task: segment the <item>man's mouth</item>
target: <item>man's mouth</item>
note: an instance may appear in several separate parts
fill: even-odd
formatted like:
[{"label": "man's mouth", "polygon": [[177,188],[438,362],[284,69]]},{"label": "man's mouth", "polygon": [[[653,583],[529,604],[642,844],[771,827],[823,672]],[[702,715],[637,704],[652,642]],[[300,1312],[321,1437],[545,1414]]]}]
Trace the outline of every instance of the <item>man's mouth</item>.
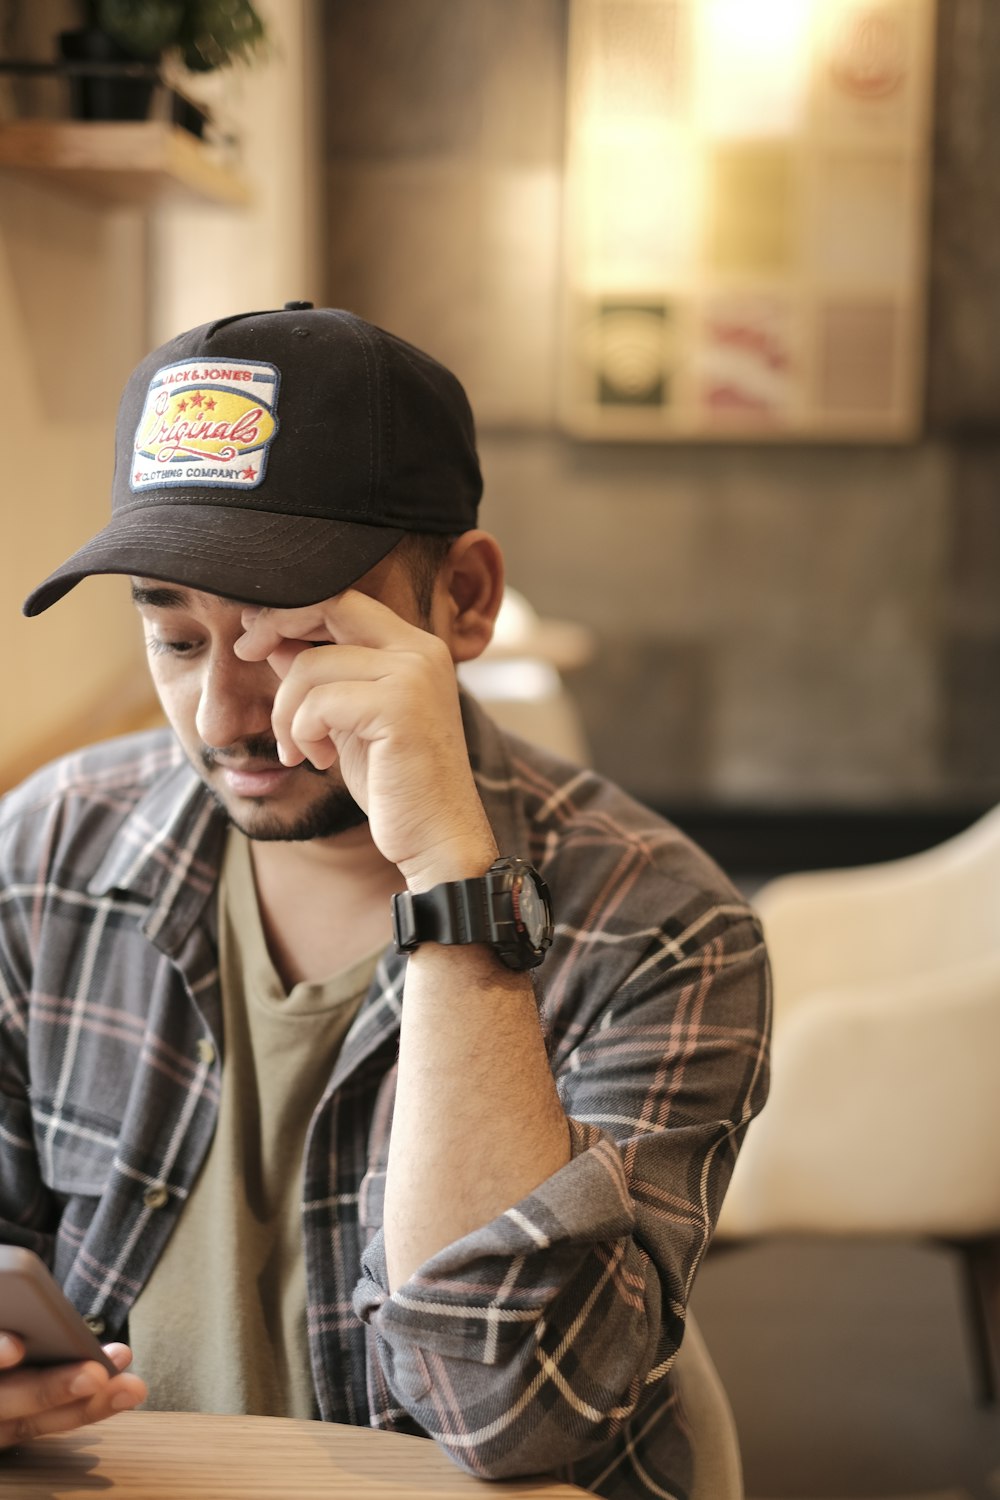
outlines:
[{"label": "man's mouth", "polygon": [[208,772],[217,774],[232,793],[244,797],[265,797],[283,787],[296,770],[305,770],[321,776],[325,774],[306,760],[298,767],[289,768],[282,765],[278,757],[276,745],[272,742],[243,746],[246,759],[241,759],[232,752],[203,747],[201,753],[202,763]]},{"label": "man's mouth", "polygon": [[243,767],[214,761],[214,767],[229,790],[239,796],[250,797],[266,796],[283,786],[292,771],[278,763],[272,765]]}]

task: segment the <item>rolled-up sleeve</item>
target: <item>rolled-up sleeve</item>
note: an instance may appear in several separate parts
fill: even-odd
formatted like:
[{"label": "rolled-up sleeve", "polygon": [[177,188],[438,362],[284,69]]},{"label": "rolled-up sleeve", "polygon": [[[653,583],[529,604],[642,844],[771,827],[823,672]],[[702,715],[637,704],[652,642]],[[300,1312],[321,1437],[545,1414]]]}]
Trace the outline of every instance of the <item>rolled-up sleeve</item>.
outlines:
[{"label": "rolled-up sleeve", "polygon": [[[560,1469],[582,1484],[606,1461],[637,1413],[664,1407],[664,1385],[681,1342],[688,1294],[718,1214],[742,1134],[766,1097],[769,981],[760,929],[748,911],[704,910],[669,932],[649,933],[611,994],[596,1002],[597,972],[590,970],[590,1001],[571,1004],[574,1021],[553,1053],[556,1078],[571,1130],[572,1160],[492,1222],[440,1251],[390,1294],[381,1230],[368,1246],[353,1306],[370,1326],[379,1372],[394,1400],[465,1467],[489,1478]],[[579,965],[574,983],[585,984],[586,963]]]}]

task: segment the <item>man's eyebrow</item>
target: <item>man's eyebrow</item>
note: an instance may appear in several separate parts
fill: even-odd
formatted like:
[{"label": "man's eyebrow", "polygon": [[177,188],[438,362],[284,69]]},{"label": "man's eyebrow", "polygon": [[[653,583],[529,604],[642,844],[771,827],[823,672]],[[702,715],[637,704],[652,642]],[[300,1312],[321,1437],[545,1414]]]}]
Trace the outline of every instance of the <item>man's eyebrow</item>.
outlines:
[{"label": "man's eyebrow", "polygon": [[178,589],[164,585],[150,587],[132,582],[131,587],[132,602],[139,607],[143,606],[161,609],[186,608],[190,607],[190,598],[186,593]]}]

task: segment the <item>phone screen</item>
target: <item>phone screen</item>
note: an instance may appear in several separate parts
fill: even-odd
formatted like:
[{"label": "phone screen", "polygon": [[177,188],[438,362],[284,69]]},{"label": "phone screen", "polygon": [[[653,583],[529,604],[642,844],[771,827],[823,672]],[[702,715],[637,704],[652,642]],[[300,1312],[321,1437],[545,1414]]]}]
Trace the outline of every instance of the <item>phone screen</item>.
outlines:
[{"label": "phone screen", "polygon": [[32,1251],[20,1247],[0,1246],[0,1331],[15,1334],[24,1341],[26,1348],[25,1364],[52,1365],[88,1359],[96,1360],[111,1373],[118,1373],[78,1311],[70,1302],[41,1259]]}]

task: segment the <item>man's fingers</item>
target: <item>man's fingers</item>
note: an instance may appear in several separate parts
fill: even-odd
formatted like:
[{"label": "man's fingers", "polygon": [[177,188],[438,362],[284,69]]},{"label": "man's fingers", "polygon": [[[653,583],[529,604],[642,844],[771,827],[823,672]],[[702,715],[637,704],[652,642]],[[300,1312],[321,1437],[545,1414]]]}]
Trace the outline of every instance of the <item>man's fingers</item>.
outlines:
[{"label": "man's fingers", "polygon": [[0,1332],[0,1370],[11,1368],[19,1364],[24,1354],[24,1346],[22,1341],[14,1335]]},{"label": "man's fingers", "polygon": [[25,1442],[36,1437],[72,1430],[84,1424],[85,1419],[83,1415],[87,1402],[77,1401],[43,1412],[24,1417],[0,1421],[0,1450]]},{"label": "man's fingers", "polygon": [[420,627],[408,623],[385,604],[355,589],[348,589],[338,596],[315,605],[296,609],[245,609],[242,618],[245,633],[235,644],[235,653],[244,660],[264,660],[285,640],[324,641],[386,649],[402,647],[412,637],[426,634]]},{"label": "man's fingers", "polygon": [[363,682],[340,682],[332,684],[319,684],[304,694],[290,694],[278,708],[277,700],[272,716],[272,724],[283,765],[293,765],[306,758],[320,770],[328,769],[338,759],[337,736],[356,734],[360,727],[370,731],[372,719],[381,706],[378,698],[373,696],[370,684]]},{"label": "man's fingers", "polygon": [[131,1372],[111,1377],[108,1383],[87,1403],[84,1418],[87,1423],[99,1421],[120,1411],[133,1409],[145,1401],[148,1395],[148,1387],[140,1377]]},{"label": "man's fingers", "polygon": [[[109,1375],[100,1365],[88,1362],[81,1365],[59,1366],[47,1371],[25,1367],[17,1374],[5,1378],[0,1389],[0,1449],[36,1436],[67,1431],[105,1419],[120,1411],[134,1408],[144,1401],[148,1393],[145,1382],[133,1374]],[[130,1362],[131,1355],[124,1345],[111,1345],[108,1351],[114,1362]]]},{"label": "man's fingers", "polygon": [[[329,743],[320,761],[314,760],[313,751],[335,726],[347,730],[356,727],[360,708],[378,702],[367,697],[369,686],[392,675],[395,663],[391,654],[360,648],[338,646],[302,652],[285,673],[275,669],[282,678],[272,706],[271,724],[283,764],[292,766],[307,757],[320,769],[326,769],[337,758]],[[338,708],[336,721],[323,713],[324,706],[333,710],[335,704]],[[306,717],[300,717],[307,704]]]},{"label": "man's fingers", "polygon": [[142,1391],[110,1390],[94,1398],[67,1403],[30,1416],[0,1423],[0,1449],[36,1438],[71,1431],[106,1420],[122,1411],[134,1409],[145,1399],[145,1387]]},{"label": "man's fingers", "polygon": [[284,680],[291,671],[297,658],[308,651],[318,643],[309,641],[293,640],[282,640],[267,656],[267,660],[275,674],[280,680]]},{"label": "man's fingers", "polygon": [[0,1386],[0,1424],[30,1423],[55,1409],[72,1404],[83,1406],[96,1395],[111,1378],[103,1367],[92,1361],[78,1364],[61,1365],[46,1369],[23,1365],[5,1375]]},{"label": "man's fingers", "polygon": [[263,611],[256,618],[248,623],[247,616],[243,617],[244,634],[235,641],[233,650],[239,658],[249,661],[265,660],[280,652],[290,642],[297,641],[304,645],[321,642],[330,643],[330,635],[321,618],[313,611]]}]

